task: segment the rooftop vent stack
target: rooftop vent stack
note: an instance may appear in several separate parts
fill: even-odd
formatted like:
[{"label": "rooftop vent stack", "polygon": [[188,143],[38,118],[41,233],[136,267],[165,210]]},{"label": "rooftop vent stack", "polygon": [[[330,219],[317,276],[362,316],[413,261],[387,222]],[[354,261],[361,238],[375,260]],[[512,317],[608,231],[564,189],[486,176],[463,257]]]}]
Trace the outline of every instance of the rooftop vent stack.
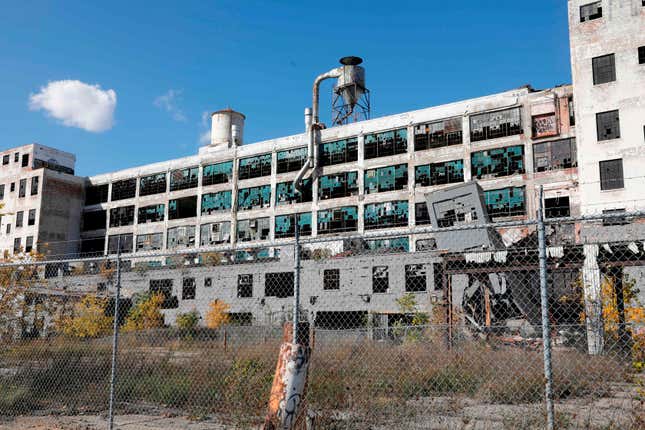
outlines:
[{"label": "rooftop vent stack", "polygon": [[336,84],[333,89],[332,100],[332,119],[333,125],[341,125],[369,119],[370,115],[370,106],[369,91],[366,87],[365,82],[365,69],[359,65],[364,61],[360,57],[350,56],[339,59],[342,66],[342,73],[338,78]]},{"label": "rooftop vent stack", "polygon": [[211,118],[211,141],[209,146],[214,147],[227,147],[229,148],[242,145],[243,141],[243,132],[245,117],[244,115],[229,108],[212,113]]}]

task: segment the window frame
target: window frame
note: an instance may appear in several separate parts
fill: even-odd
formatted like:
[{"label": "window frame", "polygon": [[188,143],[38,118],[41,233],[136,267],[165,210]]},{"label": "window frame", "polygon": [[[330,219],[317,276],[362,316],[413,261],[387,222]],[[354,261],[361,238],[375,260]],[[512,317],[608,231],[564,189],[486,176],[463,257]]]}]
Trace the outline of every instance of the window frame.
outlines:
[{"label": "window frame", "polygon": [[[600,142],[610,140],[618,139],[621,137],[620,126],[620,112],[618,108],[614,110],[600,112],[596,113],[596,118],[597,140]],[[612,124],[612,134],[604,133],[606,134],[601,135],[601,121],[607,116],[614,114],[615,112],[616,117]],[[616,126],[616,130],[614,132],[613,128],[614,124]],[[607,130],[606,123],[604,123],[605,127],[605,131]]]},{"label": "window frame", "polygon": [[[599,161],[600,185],[601,191],[608,191],[619,190],[624,189],[624,172],[623,159],[620,158],[616,159],[605,160]],[[609,166],[609,163],[615,163],[619,167],[620,175],[620,179],[613,178],[609,178],[605,176],[608,169],[603,169],[603,166]],[[617,184],[608,184],[611,182],[615,182]]]},{"label": "window frame", "polygon": [[[592,58],[592,77],[594,85],[599,85],[616,81],[616,71],[615,54],[611,53],[595,57]],[[606,63],[602,62],[606,61]]]}]

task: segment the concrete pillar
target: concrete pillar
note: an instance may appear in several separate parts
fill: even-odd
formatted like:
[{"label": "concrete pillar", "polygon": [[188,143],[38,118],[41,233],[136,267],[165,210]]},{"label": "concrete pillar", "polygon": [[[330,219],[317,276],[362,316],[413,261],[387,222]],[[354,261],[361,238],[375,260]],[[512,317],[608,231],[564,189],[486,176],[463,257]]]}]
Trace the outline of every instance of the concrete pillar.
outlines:
[{"label": "concrete pillar", "polygon": [[602,353],[604,345],[603,332],[602,305],[601,275],[597,260],[599,248],[597,244],[587,244],[583,247],[585,258],[583,268],[583,286],[586,321],[588,352],[592,355],[597,355]]}]

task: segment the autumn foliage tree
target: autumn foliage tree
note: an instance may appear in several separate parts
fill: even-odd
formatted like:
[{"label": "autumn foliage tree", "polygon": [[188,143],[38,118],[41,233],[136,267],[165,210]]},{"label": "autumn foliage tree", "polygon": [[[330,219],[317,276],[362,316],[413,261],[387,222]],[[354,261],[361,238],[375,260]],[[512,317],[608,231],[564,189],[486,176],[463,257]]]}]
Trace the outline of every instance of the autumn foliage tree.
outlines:
[{"label": "autumn foliage tree", "polygon": [[218,299],[217,299],[209,303],[209,309],[207,312],[205,317],[206,325],[209,328],[215,329],[220,327],[229,323],[230,319],[229,311],[230,307],[228,304]]},{"label": "autumn foliage tree", "polygon": [[124,331],[133,331],[164,327],[164,317],[161,311],[164,300],[163,294],[159,293],[153,294],[144,294],[137,297],[123,326]]},{"label": "autumn foliage tree", "polygon": [[94,338],[106,335],[113,329],[113,317],[107,315],[106,310],[108,303],[108,299],[99,297],[92,295],[86,295],[80,302],[75,305],[71,315],[61,316],[56,325],[59,331],[67,336],[79,338]]}]

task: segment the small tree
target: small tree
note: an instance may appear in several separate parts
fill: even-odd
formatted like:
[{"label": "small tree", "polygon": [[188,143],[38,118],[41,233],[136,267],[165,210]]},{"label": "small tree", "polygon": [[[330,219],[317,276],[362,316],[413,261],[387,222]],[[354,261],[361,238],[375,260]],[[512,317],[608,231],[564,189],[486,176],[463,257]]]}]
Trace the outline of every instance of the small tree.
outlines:
[{"label": "small tree", "polygon": [[199,313],[195,310],[189,312],[183,313],[178,315],[176,319],[177,326],[182,329],[187,329],[191,330],[196,328],[199,322],[200,317]]},{"label": "small tree", "polygon": [[411,293],[407,293],[396,300],[398,307],[399,305],[400,312],[410,319],[409,323],[404,325],[411,326],[411,329],[403,329],[404,323],[401,321],[394,322],[395,332],[398,336],[405,334],[405,340],[414,341],[421,339],[421,326],[427,325],[429,322],[429,317],[427,313],[418,311],[417,304],[415,295]]},{"label": "small tree", "polygon": [[230,319],[230,316],[228,312],[230,308],[230,306],[224,302],[217,299],[209,304],[209,309],[206,314],[206,326],[209,328],[215,329],[220,327],[229,323]]},{"label": "small tree", "polygon": [[107,316],[105,311],[109,300],[91,295],[86,295],[80,302],[75,305],[71,316],[63,316],[57,321],[56,325],[58,330],[67,336],[82,338],[95,338],[105,335],[111,331],[113,326],[113,317]]},{"label": "small tree", "polygon": [[147,293],[135,297],[133,306],[122,328],[126,331],[135,331],[163,327],[164,323],[164,317],[161,310],[164,300],[163,294],[159,293],[151,294]]}]

